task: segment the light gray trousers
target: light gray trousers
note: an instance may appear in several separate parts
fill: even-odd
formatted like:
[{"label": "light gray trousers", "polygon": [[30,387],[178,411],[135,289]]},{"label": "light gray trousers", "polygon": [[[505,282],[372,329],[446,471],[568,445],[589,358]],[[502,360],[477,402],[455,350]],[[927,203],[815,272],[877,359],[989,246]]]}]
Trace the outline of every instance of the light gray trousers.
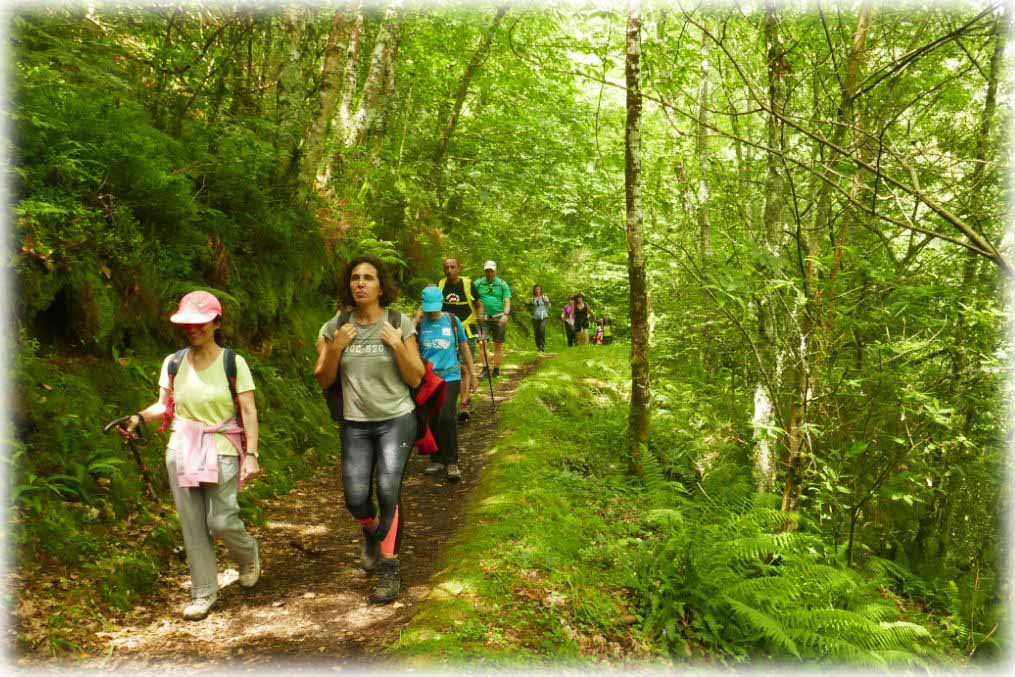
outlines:
[{"label": "light gray trousers", "polygon": [[166,461],[170,484],[180,523],[192,580],[191,598],[206,597],[217,593],[217,564],[213,538],[224,542],[232,559],[239,565],[250,564],[257,558],[258,547],[254,538],[247,533],[238,513],[237,487],[239,466],[239,458],[234,456],[218,456],[218,484],[203,484],[198,487],[180,487],[177,482],[177,470],[174,452],[167,450]]}]

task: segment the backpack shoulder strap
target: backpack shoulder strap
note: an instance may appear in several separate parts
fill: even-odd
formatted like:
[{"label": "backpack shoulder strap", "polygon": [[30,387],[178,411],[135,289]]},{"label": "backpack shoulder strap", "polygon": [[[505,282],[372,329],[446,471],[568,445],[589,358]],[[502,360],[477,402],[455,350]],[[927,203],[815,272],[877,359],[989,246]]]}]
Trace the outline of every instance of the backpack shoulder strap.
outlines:
[{"label": "backpack shoulder strap", "polygon": [[445,286],[446,278],[442,278],[438,281],[437,285],[440,290],[443,291]]},{"label": "backpack shoulder strap", "polygon": [[387,310],[388,322],[396,329],[400,329],[401,319],[401,314],[399,311],[389,308]]},{"label": "backpack shoulder strap", "polygon": [[173,383],[182,362],[190,348],[184,348],[176,352],[175,352],[170,360],[167,371],[170,383],[170,389],[172,389]]},{"label": "backpack shoulder strap", "polygon": [[471,292],[472,280],[468,277],[462,277],[463,286],[466,299],[470,306],[474,303],[473,298]]},{"label": "backpack shoulder strap", "polygon": [[226,347],[224,355],[224,365],[231,396],[234,401],[237,401],[238,395],[236,389],[237,370],[236,361],[236,352]]},{"label": "backpack shoulder strap", "polygon": [[158,431],[163,432],[167,429],[175,415],[174,386],[175,378],[184,359],[189,349],[183,348],[173,354],[167,367],[167,374],[169,382],[168,393],[168,398],[163,415],[163,422]]},{"label": "backpack shoulder strap", "polygon": [[348,311],[341,311],[327,323],[325,330],[325,335],[329,337],[333,337],[336,330],[340,327],[349,322],[352,314]]},{"label": "backpack shoulder strap", "polygon": [[243,418],[236,388],[237,375],[236,354],[234,350],[225,347],[224,362],[225,372],[232,400],[234,404],[234,410],[237,423],[241,429],[241,448],[246,454],[246,435],[243,429]]}]

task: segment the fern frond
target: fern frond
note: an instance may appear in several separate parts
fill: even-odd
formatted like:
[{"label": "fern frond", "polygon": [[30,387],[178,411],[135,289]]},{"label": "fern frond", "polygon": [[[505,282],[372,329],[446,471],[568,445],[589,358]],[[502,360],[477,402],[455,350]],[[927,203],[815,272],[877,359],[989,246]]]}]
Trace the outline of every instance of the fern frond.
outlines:
[{"label": "fern frond", "polygon": [[802,579],[808,590],[808,595],[814,598],[827,600],[849,592],[862,582],[860,577],[852,570],[810,562],[805,562],[795,568],[794,573]]},{"label": "fern frond", "polygon": [[641,455],[643,475],[642,481],[647,497],[649,505],[653,507],[660,507],[665,504],[665,496],[667,485],[667,481],[662,467],[655,455],[647,445],[643,445]]},{"label": "fern frond", "polygon": [[884,632],[891,636],[899,645],[920,639],[929,638],[930,634],[924,626],[910,622],[902,621],[893,621],[891,622],[881,622],[880,624]]},{"label": "fern frond", "polygon": [[776,531],[784,529],[788,525],[798,526],[799,520],[799,513],[793,512],[787,512],[773,508],[757,507],[756,502],[751,511],[740,516],[739,520],[748,521],[748,520],[759,528],[766,531]]},{"label": "fern frond", "polygon": [[908,651],[897,649],[890,649],[876,652],[877,655],[884,660],[886,664],[893,665],[906,664],[924,668],[928,667],[928,663],[919,656]]},{"label": "fern frond", "polygon": [[682,530],[684,523],[684,516],[681,511],[673,508],[657,508],[647,512],[644,519],[647,523],[671,529]]},{"label": "fern frond", "polygon": [[723,596],[726,602],[737,616],[777,647],[799,658],[800,654],[796,644],[779,620],[761,611],[736,600],[728,596]]},{"label": "fern frond", "polygon": [[736,538],[727,542],[728,554],[731,561],[745,562],[760,560],[766,556],[774,556],[782,551],[793,550],[795,543],[799,538],[798,534],[791,532],[767,534],[752,537]]},{"label": "fern frond", "polygon": [[856,606],[854,612],[878,622],[896,619],[899,615],[899,611],[895,604],[879,602],[870,602]]},{"label": "fern frond", "polygon": [[778,606],[783,602],[792,603],[798,603],[802,595],[801,586],[787,583],[786,577],[781,576],[765,576],[761,577],[742,580],[728,588],[729,595],[739,600],[764,603],[765,605]]}]

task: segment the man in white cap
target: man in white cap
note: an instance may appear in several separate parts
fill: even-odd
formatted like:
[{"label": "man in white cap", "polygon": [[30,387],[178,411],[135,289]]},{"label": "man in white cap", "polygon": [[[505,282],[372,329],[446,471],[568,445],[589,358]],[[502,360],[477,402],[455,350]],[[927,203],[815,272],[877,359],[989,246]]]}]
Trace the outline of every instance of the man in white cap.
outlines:
[{"label": "man in white cap", "polygon": [[479,338],[485,365],[479,379],[485,378],[490,374],[489,370],[491,363],[488,358],[486,341],[492,338],[495,348],[492,364],[492,376],[496,377],[500,376],[500,367],[503,357],[503,346],[506,325],[510,314],[511,304],[511,294],[509,284],[497,276],[497,265],[495,261],[489,260],[484,263],[484,279],[475,282],[481,306],[479,317],[480,334]]}]

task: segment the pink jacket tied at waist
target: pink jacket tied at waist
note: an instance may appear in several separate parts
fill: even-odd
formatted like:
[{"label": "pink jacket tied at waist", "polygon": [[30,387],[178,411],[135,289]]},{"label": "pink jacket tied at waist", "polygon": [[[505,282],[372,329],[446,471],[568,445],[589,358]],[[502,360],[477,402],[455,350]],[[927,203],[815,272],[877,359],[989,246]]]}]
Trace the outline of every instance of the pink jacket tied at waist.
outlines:
[{"label": "pink jacket tied at waist", "polygon": [[[245,454],[242,443],[243,430],[234,416],[218,424],[208,425],[198,421],[175,416],[173,426],[176,442],[178,487],[196,487],[203,483],[218,483],[218,452],[213,433],[223,434],[238,451],[241,468]],[[242,490],[242,479],[238,476],[238,488]]]}]

